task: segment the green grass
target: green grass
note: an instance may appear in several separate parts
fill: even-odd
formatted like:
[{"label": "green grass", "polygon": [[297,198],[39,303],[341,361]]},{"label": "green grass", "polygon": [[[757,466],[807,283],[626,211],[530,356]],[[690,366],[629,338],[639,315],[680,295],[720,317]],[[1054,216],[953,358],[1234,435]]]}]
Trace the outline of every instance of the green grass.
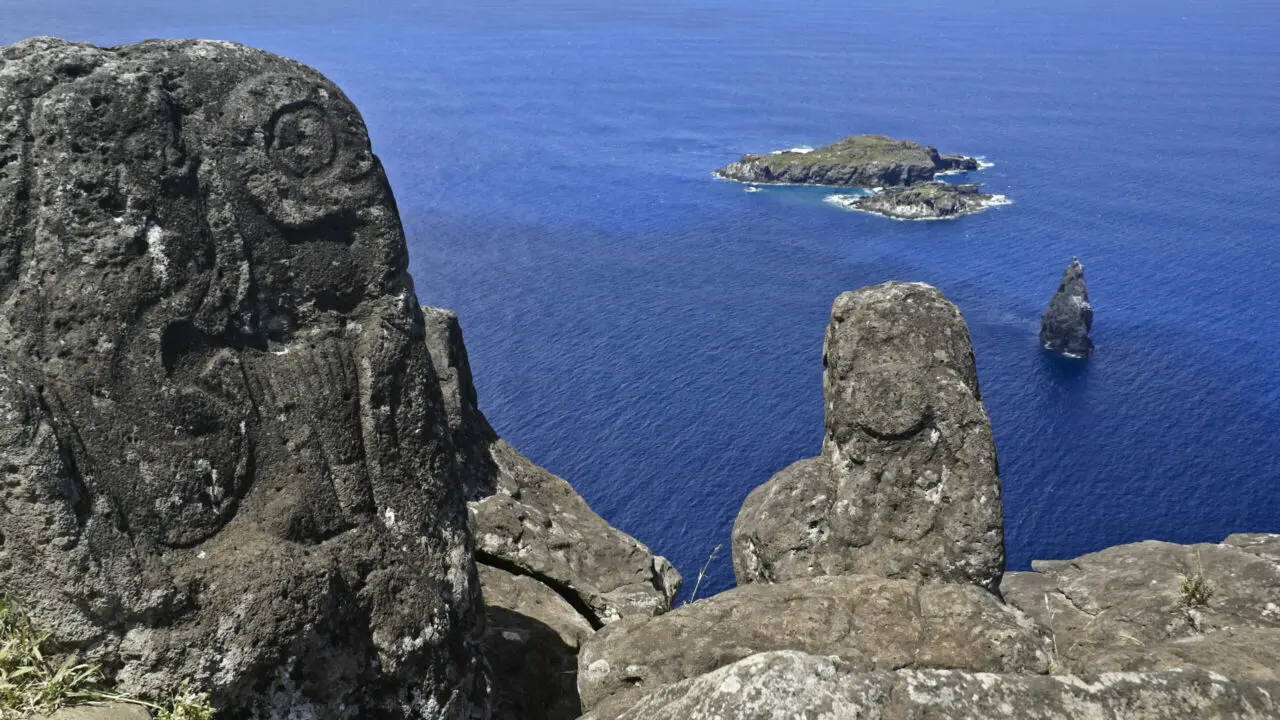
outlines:
[{"label": "green grass", "polygon": [[185,683],[177,688],[173,696],[158,703],[118,695],[105,688],[99,667],[80,662],[74,653],[59,653],[50,641],[51,635],[35,628],[26,612],[11,598],[0,594],[0,720],[27,718],[37,714],[49,714],[63,707],[94,702],[122,702],[146,707],[156,720],[212,720],[215,713],[206,694],[192,692]]},{"label": "green grass", "polygon": [[1212,585],[1204,576],[1203,568],[1198,557],[1195,570],[1183,576],[1179,592],[1180,599],[1183,606],[1190,608],[1207,606],[1208,603],[1214,592]]},{"label": "green grass", "polygon": [[932,165],[931,159],[924,147],[912,141],[898,140],[879,135],[858,135],[849,137],[807,153],[785,153],[778,155],[753,155],[749,157],[784,166],[793,163],[808,165],[832,163],[868,163],[875,162]]}]

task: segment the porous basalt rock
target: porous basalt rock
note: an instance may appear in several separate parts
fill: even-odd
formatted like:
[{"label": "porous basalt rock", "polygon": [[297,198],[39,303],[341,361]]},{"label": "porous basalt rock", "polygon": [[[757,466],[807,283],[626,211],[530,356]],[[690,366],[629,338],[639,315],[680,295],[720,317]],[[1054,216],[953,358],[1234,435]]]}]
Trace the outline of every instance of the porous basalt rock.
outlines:
[{"label": "porous basalt rock", "polygon": [[462,331],[455,312],[424,306],[427,340],[441,385],[449,425],[467,492],[472,526],[478,540],[477,558],[489,625],[484,644],[494,672],[497,717],[515,720],[570,720],[578,716],[580,706],[576,684],[576,659],[579,646],[595,629],[626,617],[649,617],[669,610],[681,577],[667,561],[593,512],[566,481],[537,466],[496,435],[479,408]]},{"label": "porous basalt rock", "polygon": [[848,574],[972,583],[995,591],[1004,566],[1001,491],[991,426],[982,404],[968,331],[958,309],[934,288],[924,284],[891,282],[840,295],[834,303],[824,345],[825,438],[820,456],[795,463],[749,494],[735,523],[732,534],[734,570],[739,583],[778,582],[801,577]]},{"label": "porous basalt rock", "polygon": [[1093,344],[1089,336],[1093,319],[1093,312],[1084,278],[1084,269],[1078,258],[1074,258],[1064,272],[1060,283],[1043,315],[1039,338],[1045,349],[1081,358],[1086,357],[1092,352]]},{"label": "porous basalt rock", "polygon": [[186,678],[231,718],[467,718],[487,715],[486,680],[477,662],[480,599],[463,495],[440,389],[424,339],[424,324],[407,271],[406,244],[392,194],[358,111],[336,86],[298,63],[235,44],[204,41],[154,41],[108,49],[43,37],[0,49],[0,535],[0,588],[22,600],[55,643],[99,664],[124,694],[162,697]]},{"label": "porous basalt rock", "polygon": [[932,180],[940,172],[977,170],[981,167],[975,158],[957,155],[940,155],[935,148],[907,140],[897,140],[881,135],[855,135],[811,151],[790,150],[768,154],[749,154],[715,171],[717,177],[744,182],[772,184],[808,184],[865,188],[909,185]]},{"label": "porous basalt rock", "polygon": [[[838,659],[788,651],[757,654],[707,674],[655,690],[616,717],[620,720],[820,720],[989,720],[993,718],[1023,718],[1039,720],[1185,720],[1265,720],[1280,716],[1280,683],[1240,682],[1202,671],[1176,671],[1112,674],[1096,677],[991,674],[938,670],[905,670],[897,672],[864,672]],[[610,716],[590,712],[582,720],[610,720]]]},{"label": "porous basalt rock", "polygon": [[[1280,567],[1273,559],[1225,544],[1179,545],[1155,540],[1109,548],[1071,560],[1032,562],[1033,572],[1008,573],[1002,585],[1005,598],[1053,632],[1060,665],[1070,672],[1099,672],[1175,668],[1200,668],[1237,679],[1280,680]],[[1184,581],[1202,576],[1209,592],[1197,594],[1183,591]]]},{"label": "porous basalt rock", "polygon": [[981,192],[977,184],[953,184],[936,181],[903,187],[887,188],[868,195],[832,195],[828,201],[845,208],[862,211],[902,220],[926,220],[949,219],[976,213],[991,207],[1009,203],[1003,196]]},{"label": "porous basalt rock", "polygon": [[865,576],[815,577],[776,584],[758,583],[739,587],[650,619],[628,619],[609,626],[588,640],[580,653],[578,683],[583,706],[606,718],[660,686],[695,677],[756,653],[784,649],[839,656],[856,669],[946,668],[999,672],[1048,672],[1050,657],[1048,639],[1027,616],[1001,603],[994,595],[970,585],[892,580]]}]

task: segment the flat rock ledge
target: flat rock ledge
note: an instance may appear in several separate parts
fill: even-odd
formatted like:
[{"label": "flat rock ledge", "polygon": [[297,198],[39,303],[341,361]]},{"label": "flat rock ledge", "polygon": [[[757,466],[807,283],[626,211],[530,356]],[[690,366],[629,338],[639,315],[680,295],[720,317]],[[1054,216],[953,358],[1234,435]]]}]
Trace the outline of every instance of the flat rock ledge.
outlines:
[{"label": "flat rock ledge", "polygon": [[[1010,675],[939,670],[903,670],[895,672],[865,672],[837,658],[821,657],[794,651],[759,653],[708,674],[663,687],[615,717],[619,720],[951,720],[989,720],[993,718],[1023,718],[1039,720],[1189,720],[1272,720],[1280,715],[1280,683],[1233,681],[1212,673],[1196,670],[1109,674],[1093,677],[1061,675]],[[589,712],[582,720],[610,720],[609,716]]]},{"label": "flat rock ledge", "polygon": [[[1086,673],[1174,668],[1199,668],[1237,679],[1280,680],[1280,565],[1266,549],[1273,548],[1274,536],[1231,536],[1230,543],[1185,545],[1153,541],[1117,546],[1069,560],[1032,562],[1033,572],[1007,573],[1001,588],[1008,603],[1023,610],[1053,634],[1059,666],[1066,671]],[[1196,577],[1203,578],[1202,591],[1196,592]]]},{"label": "flat rock ledge", "polygon": [[579,655],[578,685],[584,709],[594,709],[600,719],[610,718],[658,687],[701,675],[755,653],[787,649],[841,657],[852,669],[871,670],[931,667],[1014,673],[1046,673],[1051,665],[1048,637],[1024,614],[1001,603],[995,596],[973,585],[916,582],[861,576],[807,578],[779,584],[753,584],[735,588],[652,619],[628,619],[611,625],[588,640]]},{"label": "flat rock ledge", "polygon": [[814,150],[793,150],[762,154],[748,154],[714,172],[717,177],[742,182],[764,184],[801,184],[867,188],[911,185],[932,180],[940,173],[978,170],[982,167],[977,159],[959,155],[941,155],[935,148],[907,140],[899,140],[880,135],[854,135]]},{"label": "flat rock ledge", "polygon": [[868,195],[843,195],[839,194],[828,196],[827,201],[847,209],[871,213],[898,220],[936,220],[953,219],[977,213],[992,207],[1009,204],[1006,196],[981,192],[977,184],[956,184],[934,181],[903,187],[879,189]]},{"label": "flat rock ledge", "polygon": [[148,710],[136,704],[120,703],[95,703],[91,704],[68,707],[58,710],[51,715],[43,716],[38,716],[27,720],[150,720],[151,715]]}]

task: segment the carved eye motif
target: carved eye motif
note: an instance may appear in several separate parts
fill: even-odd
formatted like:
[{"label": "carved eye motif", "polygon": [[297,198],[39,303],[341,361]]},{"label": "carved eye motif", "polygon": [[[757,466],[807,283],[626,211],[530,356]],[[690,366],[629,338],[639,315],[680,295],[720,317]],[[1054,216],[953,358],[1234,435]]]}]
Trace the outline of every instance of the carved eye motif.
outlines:
[{"label": "carved eye motif", "polygon": [[370,148],[367,132],[357,110],[337,88],[319,76],[300,68],[295,72],[270,73],[246,79],[229,94],[223,105],[221,141],[223,166],[232,172],[261,210],[279,225],[292,228],[308,227],[341,214],[358,212],[378,202],[385,194],[385,182]]},{"label": "carved eye motif", "polygon": [[268,128],[268,152],[276,163],[298,176],[314,175],[331,165],[335,157],[336,143],[333,131],[323,110],[311,103],[305,102],[281,109],[273,117]]}]

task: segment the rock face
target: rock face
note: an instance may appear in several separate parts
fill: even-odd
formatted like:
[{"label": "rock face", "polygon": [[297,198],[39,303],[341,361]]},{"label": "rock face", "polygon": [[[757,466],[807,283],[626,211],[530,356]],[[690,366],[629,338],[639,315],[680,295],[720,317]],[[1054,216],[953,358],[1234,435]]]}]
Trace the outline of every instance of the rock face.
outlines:
[{"label": "rock face", "polygon": [[887,188],[869,195],[832,195],[827,200],[844,208],[879,214],[889,218],[907,220],[925,220],[948,219],[976,213],[993,206],[1008,204],[1008,200],[1003,196],[980,192],[978,184],[952,184],[936,181],[901,187]]},{"label": "rock face", "polygon": [[626,617],[647,618],[668,611],[682,579],[667,561],[596,515],[566,481],[537,466],[496,435],[479,408],[458,317],[452,311],[424,307],[427,343],[440,379],[448,421],[466,487],[489,626],[484,642],[494,672],[498,716],[522,720],[570,720],[580,715],[576,681],[578,646],[596,629]]},{"label": "rock face", "polygon": [[626,616],[648,617],[667,611],[682,582],[679,573],[662,557],[653,555],[647,547],[607,523],[587,505],[566,481],[537,466],[496,435],[478,408],[467,355],[456,313],[438,308],[425,308],[428,343],[440,374],[449,422],[467,480],[470,514],[476,537],[478,562],[535,578],[564,595],[595,628]]},{"label": "rock face", "polygon": [[[1008,573],[1002,586],[1007,602],[1025,611],[1054,633],[1059,664],[1070,672],[1099,672],[1172,668],[1200,668],[1238,679],[1280,680],[1280,567],[1274,559],[1225,544],[1180,545],[1151,541],[1113,547],[1068,561],[1034,561],[1034,572]],[[1201,596],[1183,589],[1184,580],[1202,574],[1209,592]]]},{"label": "rock face", "polygon": [[578,651],[584,641],[594,633],[592,626],[566,600],[544,584],[528,576],[516,575],[480,564],[478,568],[486,603],[485,655],[493,669],[495,717],[516,720],[572,720],[582,713],[576,685]]},{"label": "rock face", "polygon": [[1088,357],[1094,345],[1088,335],[1091,329],[1093,315],[1084,278],[1084,268],[1077,258],[1073,258],[1072,262],[1064,272],[1062,279],[1043,316],[1039,338],[1046,349],[1077,357]]},{"label": "rock face", "polygon": [[1280,534],[1270,533],[1237,533],[1228,536],[1221,544],[1234,547],[1270,560],[1280,564]]},{"label": "rock face", "polygon": [[[1208,720],[1264,720],[1280,716],[1280,684],[1232,681],[1200,670],[1112,674],[1092,679],[1071,676],[1005,675],[937,670],[909,670],[868,673],[838,659],[785,651],[757,654],[713,672],[657,690],[617,717],[621,720],[794,720],[988,720],[992,718],[1023,718],[1039,720],[1183,720],[1189,718]],[[606,716],[590,713],[582,720],[606,720]]]},{"label": "rock face", "polygon": [[110,49],[39,38],[0,50],[0,538],[0,587],[21,599],[56,642],[102,664],[124,693],[159,696],[187,677],[232,718],[458,718],[486,716],[486,678],[476,670],[480,599],[463,495],[439,384],[425,343],[424,322],[408,275],[406,245],[393,198],[358,111],[334,84],[298,63],[226,42],[156,41]]},{"label": "rock face", "polygon": [[892,282],[842,294],[834,303],[824,345],[824,385],[826,434],[820,456],[793,464],[750,493],[734,525],[732,540],[735,573],[740,584],[826,575],[865,574],[885,577],[972,583],[995,591],[1004,565],[1000,480],[990,425],[981,400],[968,331],[957,308],[929,285]]},{"label": "rock face", "polygon": [[1002,604],[991,594],[971,585],[917,582],[860,576],[841,576],[742,586],[651,619],[628,619],[609,626],[589,640],[580,654],[578,683],[584,707],[607,719],[658,687],[698,676],[759,652],[786,649],[839,657],[855,669],[947,668],[999,672],[1048,672],[1050,657],[1048,640],[1025,615]]},{"label": "rock face", "polygon": [[865,188],[909,185],[932,180],[939,173],[951,171],[968,171],[981,169],[977,159],[956,155],[940,155],[935,148],[904,140],[896,140],[880,135],[856,135],[812,151],[789,151],[759,155],[746,154],[739,160],[715,171],[716,176],[726,179],[752,183],[775,184],[807,184]]}]

